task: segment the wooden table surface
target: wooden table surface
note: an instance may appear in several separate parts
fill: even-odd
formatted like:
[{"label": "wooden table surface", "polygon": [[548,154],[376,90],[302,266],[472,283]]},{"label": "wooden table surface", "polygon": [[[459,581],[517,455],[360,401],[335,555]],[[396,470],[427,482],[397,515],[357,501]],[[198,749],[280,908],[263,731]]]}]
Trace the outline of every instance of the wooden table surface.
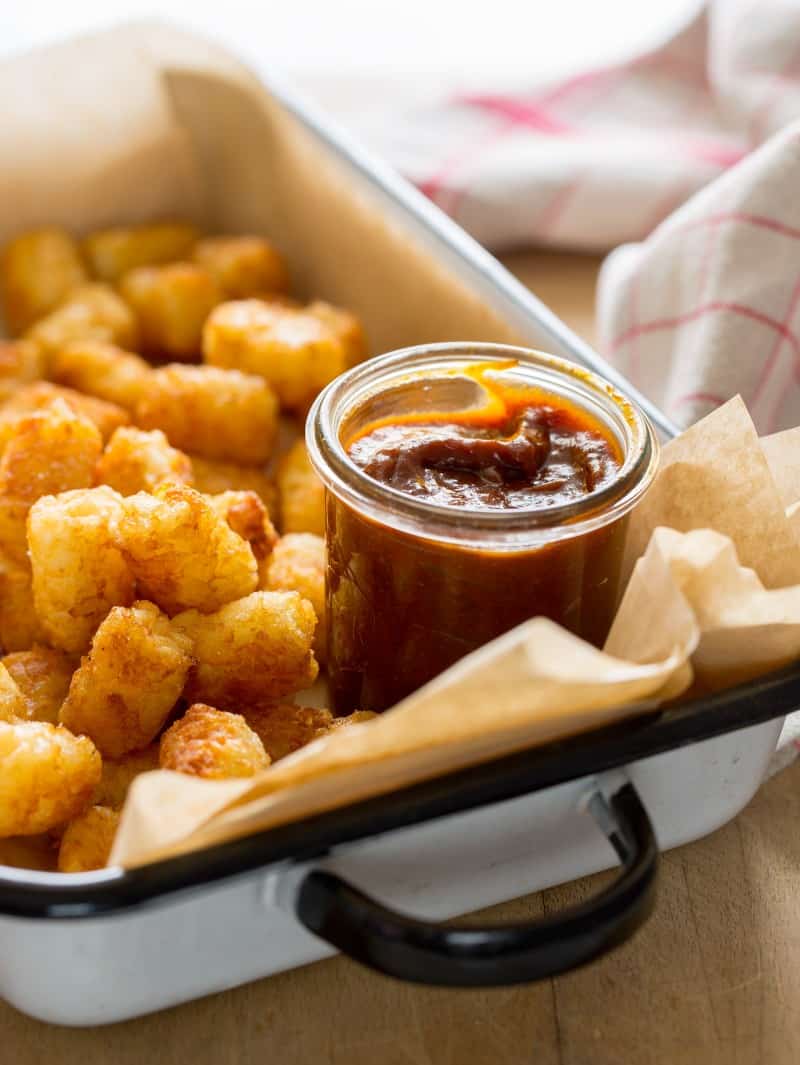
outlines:
[{"label": "wooden table surface", "polygon": [[[613,955],[585,969],[538,985],[482,992],[434,990],[394,983],[340,957],[138,1020],[91,1031],[57,1028],[27,1019],[0,1001],[0,1065],[403,1065],[797,1065],[800,1052],[800,762],[768,782],[738,819],[706,839],[664,855],[656,912],[635,938]],[[598,260],[538,253],[512,257],[508,264],[579,332],[591,339],[593,328],[592,301]],[[492,917],[524,918],[551,912],[596,890],[600,876],[492,908]]]}]

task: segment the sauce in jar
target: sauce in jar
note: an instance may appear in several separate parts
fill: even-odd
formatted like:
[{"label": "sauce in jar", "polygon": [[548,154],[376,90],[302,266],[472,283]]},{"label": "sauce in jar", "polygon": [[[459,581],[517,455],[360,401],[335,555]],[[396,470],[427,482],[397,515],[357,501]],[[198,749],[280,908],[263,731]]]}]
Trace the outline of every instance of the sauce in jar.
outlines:
[{"label": "sauce in jar", "polygon": [[[615,422],[601,402],[592,404],[581,392],[598,380],[571,366],[563,390],[528,373],[525,361],[464,361],[444,360],[440,366],[420,368],[419,376],[390,374],[383,389],[367,390],[352,408],[341,411],[337,431],[337,464],[351,481],[346,487],[331,473],[309,428],[310,454],[329,489],[327,496],[329,674],[335,711],[386,709],[471,651],[534,615],[544,615],[599,646],[605,638],[616,606],[629,506],[619,507],[620,483],[630,471],[630,441],[623,430],[629,407],[621,397],[616,401],[624,416]],[[549,369],[562,361],[541,355]],[[654,466],[650,437],[647,470]],[[366,497],[354,504],[352,488]],[[642,468],[635,482],[641,495]]]}]

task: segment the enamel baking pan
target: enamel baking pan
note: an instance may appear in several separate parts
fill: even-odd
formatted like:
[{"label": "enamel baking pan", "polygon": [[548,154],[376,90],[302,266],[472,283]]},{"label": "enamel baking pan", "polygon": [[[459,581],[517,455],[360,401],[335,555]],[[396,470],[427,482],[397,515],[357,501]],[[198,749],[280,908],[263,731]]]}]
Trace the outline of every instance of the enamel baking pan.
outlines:
[{"label": "enamel baking pan", "polygon": [[[633,934],[652,906],[659,851],[704,836],[734,817],[754,795],[767,769],[785,715],[800,707],[800,670],[790,669],[686,706],[509,756],[293,824],[134,870],[62,875],[0,867],[0,995],[30,1015],[61,1024],[96,1025],[142,1014],[323,958],[339,950],[382,973],[406,980],[452,986],[488,986],[536,980],[589,962]],[[354,196],[366,199],[463,286],[477,296],[518,340],[572,358],[630,390],[624,381],[489,255],[409,185],[341,137],[284,88],[268,84],[273,108],[345,176]],[[582,906],[529,924],[498,926],[444,924],[460,914],[615,866],[620,866],[612,881]],[[649,402],[636,396],[666,438],[675,429]],[[182,105],[196,104],[208,121],[202,86],[193,84]],[[198,43],[182,38],[182,51]]]}]

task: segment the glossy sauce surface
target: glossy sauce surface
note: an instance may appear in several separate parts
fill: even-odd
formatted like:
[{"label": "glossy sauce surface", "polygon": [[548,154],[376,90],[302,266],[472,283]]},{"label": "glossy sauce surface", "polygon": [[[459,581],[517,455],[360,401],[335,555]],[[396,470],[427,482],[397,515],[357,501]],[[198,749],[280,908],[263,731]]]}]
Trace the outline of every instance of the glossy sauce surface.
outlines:
[{"label": "glossy sauce surface", "polygon": [[594,418],[568,401],[536,390],[507,387],[491,377],[488,368],[478,367],[474,376],[487,395],[485,404],[460,411],[414,413],[382,418],[365,425],[345,445],[350,457],[368,476],[405,494],[445,506],[481,510],[545,509],[574,501],[611,482],[621,463],[618,445]]}]

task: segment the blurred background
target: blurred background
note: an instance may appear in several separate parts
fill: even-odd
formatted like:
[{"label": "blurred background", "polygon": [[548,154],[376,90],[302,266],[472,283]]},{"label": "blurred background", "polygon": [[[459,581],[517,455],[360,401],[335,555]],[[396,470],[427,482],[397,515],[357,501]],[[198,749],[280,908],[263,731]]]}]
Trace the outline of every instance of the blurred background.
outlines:
[{"label": "blurred background", "polygon": [[0,4],[0,56],[110,25],[124,19],[163,17],[212,36],[261,69],[284,73],[324,105],[357,124],[364,114],[430,99],[431,93],[509,87],[620,59],[657,44],[699,7],[697,0],[556,0],[494,0],[490,3],[471,3],[458,0],[304,0],[292,3],[246,3],[241,0],[174,0],[156,5],[150,0],[33,0],[25,3],[9,0]]}]

